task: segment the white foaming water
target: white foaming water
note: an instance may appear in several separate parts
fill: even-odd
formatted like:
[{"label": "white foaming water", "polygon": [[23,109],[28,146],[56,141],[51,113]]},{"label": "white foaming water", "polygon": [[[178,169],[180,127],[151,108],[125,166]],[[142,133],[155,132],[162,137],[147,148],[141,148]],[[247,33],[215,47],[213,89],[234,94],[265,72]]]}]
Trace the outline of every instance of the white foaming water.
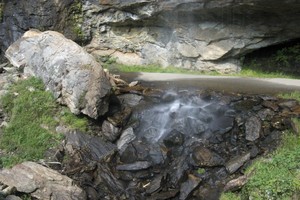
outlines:
[{"label": "white foaming water", "polygon": [[139,113],[136,117],[140,120],[140,124],[135,133],[140,137],[152,142],[156,142],[165,137],[169,133],[174,130],[190,135],[199,136],[199,137],[205,133],[209,133],[213,130],[217,130],[218,121],[222,121],[227,107],[215,101],[205,101],[197,95],[188,93],[180,94],[173,92],[167,92],[163,97],[160,103],[156,104],[149,108]]}]

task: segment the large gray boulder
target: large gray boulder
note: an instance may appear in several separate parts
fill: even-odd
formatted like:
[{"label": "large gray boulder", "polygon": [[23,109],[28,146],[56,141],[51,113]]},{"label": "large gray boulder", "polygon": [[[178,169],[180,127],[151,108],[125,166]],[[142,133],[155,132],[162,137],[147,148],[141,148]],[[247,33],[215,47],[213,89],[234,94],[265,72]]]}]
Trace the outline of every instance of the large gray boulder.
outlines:
[{"label": "large gray boulder", "polygon": [[24,68],[24,74],[31,75],[41,78],[45,84],[47,89],[51,91],[60,103],[67,105],[74,114],[84,113],[92,118],[96,118],[101,115],[105,114],[108,110],[108,100],[110,95],[111,87],[107,76],[99,63],[95,61],[94,57],[89,54],[82,48],[74,42],[66,38],[60,33],[52,31],[41,32],[32,30],[26,32],[23,36],[8,48],[5,55],[15,67]]},{"label": "large gray boulder", "polygon": [[1,183],[10,187],[15,187],[18,192],[30,194],[33,197],[37,199],[46,200],[85,200],[86,196],[85,192],[79,187],[74,184],[73,180],[66,176],[62,175],[56,171],[45,167],[39,164],[32,162],[25,162],[15,166],[11,169],[4,169],[0,170],[0,181]]}]

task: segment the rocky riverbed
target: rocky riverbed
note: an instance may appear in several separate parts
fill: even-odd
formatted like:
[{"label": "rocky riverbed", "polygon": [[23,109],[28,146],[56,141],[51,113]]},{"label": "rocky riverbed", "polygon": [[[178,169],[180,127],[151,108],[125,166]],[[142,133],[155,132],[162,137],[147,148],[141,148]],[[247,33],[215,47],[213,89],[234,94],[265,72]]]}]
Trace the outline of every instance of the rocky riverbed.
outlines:
[{"label": "rocky riverbed", "polygon": [[[20,79],[25,79],[29,74],[42,79],[47,89],[53,93],[58,103],[67,105],[74,114],[82,113],[90,116],[89,130],[85,132],[74,130],[58,125],[55,130],[65,136],[59,146],[47,151],[44,159],[37,162],[25,162],[8,169],[0,169],[1,193],[5,199],[18,198],[24,194],[35,199],[101,199],[132,200],[147,199],[152,200],[177,199],[181,200],[196,199],[218,199],[221,192],[240,189],[246,183],[249,176],[244,174],[245,169],[257,158],[273,151],[280,143],[283,132],[294,128],[291,117],[299,117],[300,111],[299,101],[282,99],[269,95],[262,95],[221,92],[194,87],[166,89],[155,87],[147,87],[135,81],[129,83],[101,68],[100,64],[76,44],[66,39],[60,34],[51,31],[45,32],[29,31],[23,37],[10,47],[6,54],[14,67],[7,63],[0,65],[0,95],[5,94],[9,86]],[[1,128],[9,124],[8,118],[1,113]],[[76,49],[77,56],[67,49]],[[48,44],[65,44],[58,47]]]},{"label": "rocky riverbed", "polygon": [[[77,131],[64,130],[65,139],[59,148],[49,151],[44,163],[23,163],[10,169],[0,170],[0,180],[7,194],[20,194],[27,193],[37,199],[59,199],[63,193],[66,199],[217,199],[221,191],[239,189],[247,181],[248,177],[244,175],[245,168],[251,164],[253,160],[274,150],[279,143],[283,131],[294,128],[290,117],[299,116],[300,104],[294,100],[285,100],[266,95],[253,95],[226,93],[204,90],[181,90],[163,91],[156,88],[147,88],[132,82],[130,86],[124,82],[119,82],[110,103],[109,113],[100,119],[94,121],[89,134]],[[6,72],[0,76],[7,77]]]}]

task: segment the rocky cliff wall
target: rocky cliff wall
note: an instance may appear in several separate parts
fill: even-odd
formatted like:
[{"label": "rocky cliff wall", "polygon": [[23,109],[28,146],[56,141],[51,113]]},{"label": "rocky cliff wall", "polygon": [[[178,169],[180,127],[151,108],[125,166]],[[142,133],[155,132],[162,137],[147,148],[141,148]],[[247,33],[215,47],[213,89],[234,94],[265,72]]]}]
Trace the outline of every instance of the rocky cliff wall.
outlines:
[{"label": "rocky cliff wall", "polygon": [[238,71],[240,67],[239,58],[243,55],[256,49],[295,39],[300,38],[300,2],[296,0],[160,0],[83,0],[79,1],[69,0],[57,1],[57,0],[33,2],[34,1],[14,0],[5,3],[0,32],[1,44],[4,48],[29,28],[48,29],[53,29],[64,33],[67,37],[80,41],[88,42],[87,49],[96,55],[101,56],[108,55],[117,58],[118,62],[129,64],[158,64],[164,66],[173,66],[206,71],[218,71],[226,73]]}]

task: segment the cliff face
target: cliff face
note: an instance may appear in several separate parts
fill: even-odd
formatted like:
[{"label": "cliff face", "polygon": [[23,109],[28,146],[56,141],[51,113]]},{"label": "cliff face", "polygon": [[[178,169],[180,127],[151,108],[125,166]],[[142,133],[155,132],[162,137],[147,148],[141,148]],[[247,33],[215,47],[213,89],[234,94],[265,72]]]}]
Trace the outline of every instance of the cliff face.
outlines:
[{"label": "cliff face", "polygon": [[69,0],[57,1],[53,0],[39,2],[14,0],[5,3],[2,23],[0,27],[0,35],[4,48],[29,28],[50,29],[61,31],[69,38],[89,42],[87,49],[97,55],[108,55],[119,58],[116,61],[128,64],[159,64],[163,66],[173,65],[179,67],[190,68],[208,71],[213,70],[224,72],[233,72],[239,70],[238,58],[242,55],[259,48],[298,38],[300,38],[300,2],[296,0],[166,0],[85,0],[79,1]]}]

